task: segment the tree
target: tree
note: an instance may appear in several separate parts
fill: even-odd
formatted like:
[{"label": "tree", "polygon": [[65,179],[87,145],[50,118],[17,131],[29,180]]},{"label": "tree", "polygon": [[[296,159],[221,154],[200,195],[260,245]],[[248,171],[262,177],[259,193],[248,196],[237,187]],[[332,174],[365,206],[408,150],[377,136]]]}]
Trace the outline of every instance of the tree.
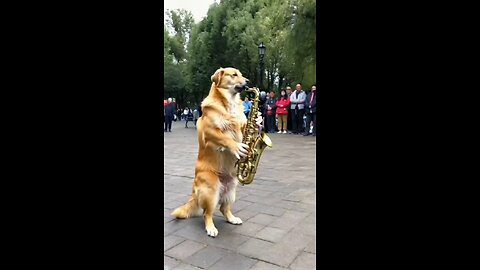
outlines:
[{"label": "tree", "polygon": [[167,25],[164,28],[164,96],[169,97],[175,97],[179,105],[183,107],[190,101],[192,91],[188,87],[188,71],[186,62],[188,57],[187,42],[189,39],[194,22],[192,14],[184,10],[168,11]]},{"label": "tree", "polygon": [[293,14],[290,26],[291,30],[288,35],[287,50],[289,54],[289,57],[297,66],[302,65],[303,67],[295,70],[290,78],[298,81],[302,81],[304,85],[310,85],[316,82],[316,75],[315,71],[316,67],[316,4],[315,0],[290,0],[289,7],[293,10]]},{"label": "tree", "polygon": [[197,103],[208,94],[211,84],[210,77],[220,67],[233,67],[237,68],[254,83],[258,83],[258,71],[259,65],[258,44],[263,41],[266,47],[264,82],[268,89],[279,91],[287,85],[293,85],[300,82],[307,87],[316,82],[315,72],[316,66],[316,0],[224,0],[210,6],[206,17],[198,23],[193,23],[193,17],[188,12],[180,10],[167,12],[169,16],[164,35],[164,40],[166,44],[164,48],[165,83],[166,93],[176,96],[178,101]]},{"label": "tree", "polygon": [[186,47],[194,22],[193,15],[189,12],[180,8],[179,10],[167,10],[168,17],[167,18],[167,23],[168,29],[173,35],[170,41],[171,51],[175,58],[179,62],[185,60],[187,56]]}]

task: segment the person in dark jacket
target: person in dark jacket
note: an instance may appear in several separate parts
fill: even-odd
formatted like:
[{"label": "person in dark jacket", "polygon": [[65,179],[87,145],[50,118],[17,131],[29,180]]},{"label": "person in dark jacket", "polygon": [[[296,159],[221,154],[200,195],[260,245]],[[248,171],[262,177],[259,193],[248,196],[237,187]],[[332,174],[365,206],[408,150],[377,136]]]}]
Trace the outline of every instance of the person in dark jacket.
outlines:
[{"label": "person in dark jacket", "polygon": [[265,110],[266,112],[266,107],[267,97],[268,97],[265,91],[261,91],[260,94],[258,106],[259,111],[261,114],[263,119],[262,124],[262,129],[265,130],[266,128],[266,115]]},{"label": "person in dark jacket", "polygon": [[307,118],[307,122],[306,120],[307,126],[306,131],[304,135],[305,136],[306,136],[310,135],[309,131],[310,123],[313,122],[313,128],[312,135],[316,137],[316,84],[312,85],[311,91],[308,95],[305,102],[305,111]]},{"label": "person in dark jacket", "polygon": [[193,119],[195,128],[196,128],[196,124],[199,117],[199,113],[198,109],[197,109],[198,107],[197,105],[197,108],[196,107],[193,111]]},{"label": "person in dark jacket", "polygon": [[173,103],[172,102],[172,98],[168,98],[168,102],[165,108],[165,132],[171,132],[171,128],[173,119],[175,112],[175,107]]},{"label": "person in dark jacket", "polygon": [[275,132],[276,124],[275,126],[276,112],[276,100],[274,91],[270,91],[269,96],[270,97],[266,102],[266,107],[265,107],[267,123],[266,128],[266,133],[271,133]]},{"label": "person in dark jacket", "polygon": [[[290,105],[287,110],[288,110],[287,121],[287,129],[288,133],[292,133],[292,124],[293,120],[292,116],[293,114],[291,110]],[[292,90],[290,86],[288,86],[286,87],[286,91],[288,98],[289,101],[292,93]]]},{"label": "person in dark jacket", "polygon": [[176,112],[176,114],[177,118],[175,118],[179,121],[181,121],[182,113],[182,112],[181,108],[178,108]]}]

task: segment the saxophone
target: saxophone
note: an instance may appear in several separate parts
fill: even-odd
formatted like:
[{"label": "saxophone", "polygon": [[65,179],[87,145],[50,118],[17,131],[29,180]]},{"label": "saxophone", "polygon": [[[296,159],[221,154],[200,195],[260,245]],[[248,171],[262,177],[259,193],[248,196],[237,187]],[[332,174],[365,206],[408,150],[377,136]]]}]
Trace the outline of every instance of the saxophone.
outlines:
[{"label": "saxophone", "polygon": [[256,120],[259,109],[260,92],[259,92],[258,88],[251,88],[246,90],[247,93],[254,93],[253,102],[247,122],[246,126],[243,132],[243,143],[249,145],[249,156],[240,159],[237,163],[237,178],[242,185],[249,184],[252,182],[256,173],[261,156],[266,147],[272,147],[272,141],[265,133],[260,131],[256,124]]}]

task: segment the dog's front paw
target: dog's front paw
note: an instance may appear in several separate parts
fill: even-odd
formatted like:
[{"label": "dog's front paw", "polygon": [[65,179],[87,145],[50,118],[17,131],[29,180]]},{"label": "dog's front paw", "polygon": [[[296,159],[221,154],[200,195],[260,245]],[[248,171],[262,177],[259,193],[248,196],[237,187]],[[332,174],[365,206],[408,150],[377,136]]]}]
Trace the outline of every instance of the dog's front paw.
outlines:
[{"label": "dog's front paw", "polygon": [[235,146],[232,150],[233,153],[237,159],[241,159],[239,158],[244,157],[248,156],[248,150],[249,146],[246,144],[239,142],[235,144]]},{"label": "dog's front paw", "polygon": [[212,237],[216,237],[218,235],[218,231],[216,227],[214,226],[209,226],[211,227],[206,227],[207,235]]},{"label": "dog's front paw", "polygon": [[241,219],[237,217],[233,217],[227,221],[232,224],[238,225],[243,223]]}]

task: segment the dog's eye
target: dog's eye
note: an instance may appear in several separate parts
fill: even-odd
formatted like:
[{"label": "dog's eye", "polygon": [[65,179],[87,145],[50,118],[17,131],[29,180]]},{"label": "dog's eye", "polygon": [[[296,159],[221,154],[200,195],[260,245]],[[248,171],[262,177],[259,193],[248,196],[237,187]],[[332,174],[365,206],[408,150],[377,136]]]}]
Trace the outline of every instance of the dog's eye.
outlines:
[{"label": "dog's eye", "polygon": [[231,75],[235,77],[236,76],[237,76],[236,72],[235,74]]}]

